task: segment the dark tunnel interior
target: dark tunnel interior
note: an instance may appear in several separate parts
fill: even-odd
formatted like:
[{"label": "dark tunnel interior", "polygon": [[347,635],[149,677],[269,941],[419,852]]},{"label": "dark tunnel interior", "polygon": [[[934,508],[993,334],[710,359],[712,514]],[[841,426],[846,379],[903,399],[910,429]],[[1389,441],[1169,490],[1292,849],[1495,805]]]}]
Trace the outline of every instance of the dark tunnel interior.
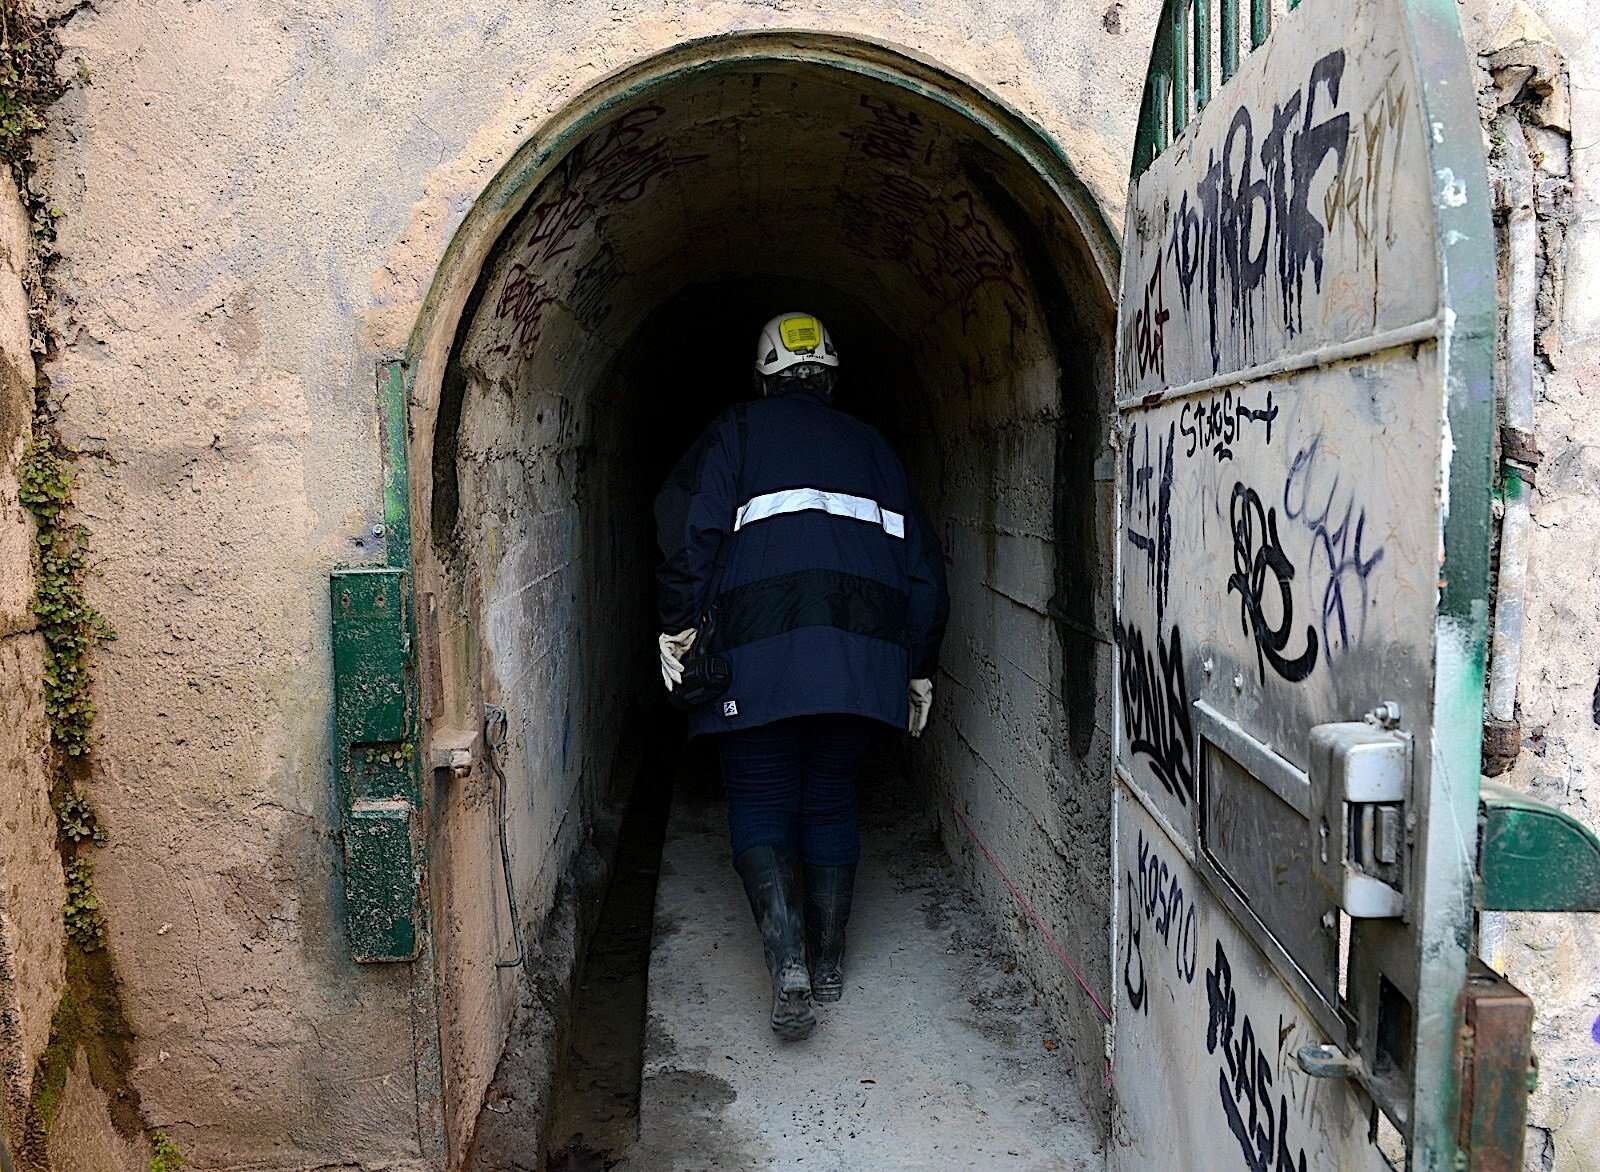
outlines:
[{"label": "dark tunnel interior", "polygon": [[[662,718],[654,636],[652,498],[672,464],[718,410],[753,393],[752,358],[759,326],[780,311],[813,312],[827,324],[842,354],[837,406],[876,425],[905,462],[944,547],[953,607],[929,734],[908,758],[920,798],[906,804],[906,826],[934,826],[980,897],[1004,920],[1009,904],[944,811],[955,807],[999,849],[1092,970],[1108,970],[1111,482],[1095,473],[1106,449],[1114,316],[1103,276],[1059,187],[957,108],[875,79],[798,61],[692,73],[605,115],[538,183],[483,267],[454,337],[433,437],[430,548],[444,585],[437,600],[453,687],[508,711],[509,836],[521,916],[539,924],[595,817],[634,781],[671,772],[663,761],[631,773],[625,731]],[[494,900],[492,805],[450,812],[439,829],[437,914],[449,925],[441,970],[452,1012],[487,1015],[513,997],[515,985],[474,958],[505,933],[504,900]],[[1101,1023],[1067,993],[1060,970],[1020,931],[1017,953],[1088,1071],[1099,1071]],[[492,1071],[497,1051],[461,1029],[458,1101]]]}]

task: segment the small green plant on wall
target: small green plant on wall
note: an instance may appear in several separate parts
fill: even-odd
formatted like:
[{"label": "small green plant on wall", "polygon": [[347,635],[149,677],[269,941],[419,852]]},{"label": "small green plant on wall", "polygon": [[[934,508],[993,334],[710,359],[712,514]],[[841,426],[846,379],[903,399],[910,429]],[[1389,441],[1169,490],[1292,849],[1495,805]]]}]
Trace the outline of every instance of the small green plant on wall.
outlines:
[{"label": "small green plant on wall", "polygon": [[94,715],[87,656],[96,643],[115,637],[110,627],[86,599],[83,588],[88,552],[86,527],[72,522],[68,515],[74,483],[73,473],[48,431],[40,431],[28,445],[19,472],[19,497],[34,515],[38,528],[38,573],[33,610],[39,620],[46,644],[45,697],[53,744],[73,758],[87,753]]},{"label": "small green plant on wall", "polygon": [[106,834],[93,807],[76,785],[70,782],[63,782],[58,785],[54,803],[59,835],[74,845],[90,841],[95,845],[103,845],[106,840]]},{"label": "small green plant on wall", "polygon": [[184,1165],[184,1160],[178,1148],[164,1132],[156,1131],[151,1134],[150,1139],[151,1158],[149,1164],[149,1172],[178,1172]]},{"label": "small green plant on wall", "polygon": [[0,152],[9,163],[25,157],[30,137],[45,127],[44,110],[60,93],[63,88],[56,71],[61,50],[57,38],[30,13],[24,5],[11,0],[4,0],[0,7],[4,17],[4,52],[0,54]]},{"label": "small green plant on wall", "polygon": [[66,892],[64,918],[67,934],[76,945],[88,953],[101,949],[105,942],[106,924],[92,886],[93,873],[91,864],[86,860],[78,859],[66,866]]}]

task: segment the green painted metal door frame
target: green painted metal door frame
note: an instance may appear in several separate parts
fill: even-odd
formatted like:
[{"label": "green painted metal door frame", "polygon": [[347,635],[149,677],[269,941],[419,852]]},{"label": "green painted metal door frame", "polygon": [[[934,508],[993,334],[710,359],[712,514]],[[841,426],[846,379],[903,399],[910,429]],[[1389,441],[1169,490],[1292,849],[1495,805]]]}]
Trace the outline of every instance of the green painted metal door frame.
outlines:
[{"label": "green painted metal door frame", "polygon": [[386,362],[378,370],[378,407],[383,464],[385,564],[336,568],[330,577],[334,672],[336,780],[343,818],[347,933],[353,958],[362,963],[414,961],[422,952],[422,890],[426,848],[421,826],[422,782],[409,490],[404,366]]},{"label": "green painted metal door frame", "polygon": [[431,937],[427,879],[428,854],[422,745],[422,695],[419,681],[409,473],[408,370],[403,360],[378,363],[375,384],[382,476],[384,563],[335,567],[329,580],[334,678],[334,784],[340,807],[347,944],[357,964],[407,964],[411,974],[409,1009],[414,1062],[418,1151],[430,1167],[443,1168],[447,1162],[435,950]]}]

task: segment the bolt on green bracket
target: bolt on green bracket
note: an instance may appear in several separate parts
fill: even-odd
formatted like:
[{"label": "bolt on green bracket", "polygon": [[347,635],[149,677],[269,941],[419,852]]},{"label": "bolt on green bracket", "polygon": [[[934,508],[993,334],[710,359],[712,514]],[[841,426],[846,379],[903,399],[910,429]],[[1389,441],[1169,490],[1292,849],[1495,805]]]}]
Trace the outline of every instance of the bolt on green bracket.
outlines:
[{"label": "bolt on green bracket", "polygon": [[1481,783],[1480,802],[1483,820],[1479,869],[1482,882],[1481,907],[1488,911],[1600,911],[1600,838],[1570,815],[1498,783],[1485,780]]},{"label": "bolt on green bracket", "polygon": [[420,892],[424,863],[419,814],[421,804],[415,662],[415,623],[411,585],[404,372],[400,363],[384,363],[378,369],[378,403],[384,466],[385,525],[388,564],[335,568],[330,576],[334,698],[335,782],[340,801],[344,855],[347,932],[354,960],[364,963],[414,961],[421,951]]}]

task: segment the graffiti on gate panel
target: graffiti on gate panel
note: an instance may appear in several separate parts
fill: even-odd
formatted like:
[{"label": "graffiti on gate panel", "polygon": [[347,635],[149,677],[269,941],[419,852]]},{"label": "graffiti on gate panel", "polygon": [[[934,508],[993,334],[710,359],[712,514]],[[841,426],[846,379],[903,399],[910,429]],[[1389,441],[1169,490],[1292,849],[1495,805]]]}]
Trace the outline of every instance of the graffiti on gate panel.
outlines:
[{"label": "graffiti on gate panel", "polygon": [[1326,1040],[1275,978],[1253,944],[1206,899],[1203,882],[1159,827],[1125,791],[1119,791],[1119,877],[1123,893],[1117,940],[1118,1008],[1113,1061],[1118,1089],[1110,1167],[1130,1172],[1159,1168],[1238,1168],[1258,1172],[1313,1172],[1317,1169],[1363,1172],[1387,1167],[1379,1152],[1364,1140],[1368,1119],[1362,1102],[1345,1081],[1313,1079],[1299,1069],[1295,1051]]},{"label": "graffiti on gate panel", "polygon": [[1423,915],[1350,919],[1344,939],[1355,962],[1341,969],[1340,893],[1313,878],[1329,858],[1322,803],[1339,783],[1309,759],[1314,727],[1354,721],[1391,702],[1408,733],[1409,803],[1434,772],[1435,647],[1451,438],[1441,439],[1441,340],[1446,334],[1438,275],[1435,202],[1448,207],[1461,185],[1432,170],[1402,6],[1355,0],[1329,20],[1326,7],[1297,6],[1132,184],[1125,223],[1117,350],[1119,565],[1114,632],[1118,665],[1115,1091],[1116,1167],[1231,1167],[1270,1172],[1385,1166],[1366,1133],[1371,1101],[1346,1080],[1310,1080],[1294,1057],[1357,1012],[1368,1029],[1375,1011],[1374,962],[1413,1005],[1428,1000],[1404,967],[1385,960],[1417,946]]},{"label": "graffiti on gate panel", "polygon": [[1120,761],[1127,777],[1179,830],[1193,822],[1200,750],[1193,724],[1194,702],[1203,701],[1304,769],[1307,729],[1322,721],[1357,718],[1384,699],[1420,712],[1427,701],[1427,638],[1436,588],[1431,517],[1407,506],[1436,492],[1437,461],[1405,449],[1399,437],[1433,425],[1421,404],[1413,354],[1403,353],[1186,397],[1125,415],[1118,472],[1121,513],[1121,574],[1113,634],[1119,650]]},{"label": "graffiti on gate panel", "polygon": [[1426,151],[1408,71],[1400,67],[1401,41],[1391,6],[1364,4],[1341,20],[1326,20],[1274,50],[1286,56],[1269,71],[1247,64],[1201,121],[1156,161],[1137,187],[1129,219],[1124,265],[1119,391],[1123,401],[1428,319],[1437,300],[1432,264],[1416,264],[1416,245],[1429,239],[1427,191],[1402,179],[1427,173]]},{"label": "graffiti on gate panel", "polygon": [[1201,702],[1290,763],[1306,769],[1308,729],[1321,722],[1357,719],[1383,700],[1422,716],[1430,705],[1431,627],[1437,590],[1437,512],[1439,464],[1433,447],[1416,451],[1413,437],[1435,435],[1438,423],[1425,387],[1438,361],[1430,343],[1381,349],[1357,361],[1252,376],[1259,364],[1433,316],[1431,241],[1415,224],[1429,194],[1410,75],[1392,58],[1396,32],[1387,6],[1361,3],[1348,23],[1300,21],[1300,35],[1275,43],[1271,70],[1253,55],[1187,136],[1155,160],[1136,185],[1126,235],[1119,348],[1121,566],[1113,631],[1119,654],[1119,766],[1122,777],[1188,846],[1198,844],[1206,749],[1194,723]]}]

